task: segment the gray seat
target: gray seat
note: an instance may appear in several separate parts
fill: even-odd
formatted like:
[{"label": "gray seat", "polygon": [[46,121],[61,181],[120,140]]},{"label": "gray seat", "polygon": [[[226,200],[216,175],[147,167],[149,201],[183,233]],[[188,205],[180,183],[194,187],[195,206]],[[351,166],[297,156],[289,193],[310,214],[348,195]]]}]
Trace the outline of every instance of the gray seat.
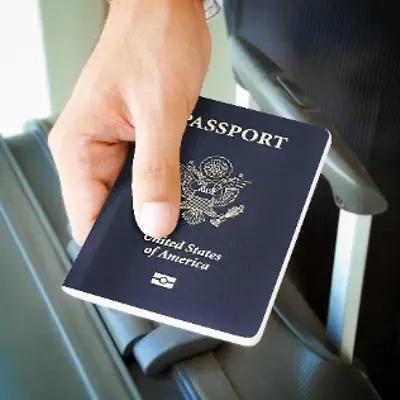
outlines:
[{"label": "gray seat", "polygon": [[2,218],[0,225],[2,262],[6,267],[1,269],[3,315],[8,327],[0,332],[0,342],[6,351],[2,352],[1,369],[7,385],[0,388],[0,399],[7,393],[7,398],[103,398],[200,399],[349,399],[375,399],[379,398],[364,372],[355,366],[346,364],[335,354],[322,325],[299,292],[289,276],[284,281],[265,334],[261,342],[251,349],[218,342],[169,327],[155,325],[134,317],[99,309],[64,295],[59,288],[73,256],[73,248],[59,188],[57,175],[46,145],[47,125],[36,121],[27,125],[25,134],[1,140],[0,151],[1,173],[0,214]]}]

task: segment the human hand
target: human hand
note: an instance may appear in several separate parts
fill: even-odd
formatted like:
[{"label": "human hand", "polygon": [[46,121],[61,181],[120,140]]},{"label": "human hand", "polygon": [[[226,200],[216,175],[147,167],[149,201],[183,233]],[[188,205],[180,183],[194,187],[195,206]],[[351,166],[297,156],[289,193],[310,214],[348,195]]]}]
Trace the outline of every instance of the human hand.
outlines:
[{"label": "human hand", "polygon": [[75,241],[83,243],[124,163],[131,142],[135,140],[135,151],[132,171],[133,207],[136,220],[142,232],[157,237],[167,236],[175,228],[179,215],[180,193],[179,155],[182,136],[186,126],[186,122],[198,98],[207,69],[210,55],[210,39],[201,0],[114,0],[111,4],[107,21],[97,45],[83,70],[70,99],[49,136],[49,145],[59,173],[63,197]]}]

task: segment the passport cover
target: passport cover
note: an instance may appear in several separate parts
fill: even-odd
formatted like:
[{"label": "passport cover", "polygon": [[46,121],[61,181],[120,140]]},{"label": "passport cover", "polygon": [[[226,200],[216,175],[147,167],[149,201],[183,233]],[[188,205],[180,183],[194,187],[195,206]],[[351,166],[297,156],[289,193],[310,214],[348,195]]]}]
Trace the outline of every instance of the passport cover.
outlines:
[{"label": "passport cover", "polygon": [[103,208],[63,285],[63,291],[84,300],[131,314],[242,345],[255,345],[261,338],[307,209],[320,174],[331,140],[328,130],[203,98],[200,98],[188,122],[181,149],[181,184],[182,194],[181,215],[176,229],[168,238],[156,239],[142,234],[135,222],[132,207],[131,182],[131,158],[128,159]]}]

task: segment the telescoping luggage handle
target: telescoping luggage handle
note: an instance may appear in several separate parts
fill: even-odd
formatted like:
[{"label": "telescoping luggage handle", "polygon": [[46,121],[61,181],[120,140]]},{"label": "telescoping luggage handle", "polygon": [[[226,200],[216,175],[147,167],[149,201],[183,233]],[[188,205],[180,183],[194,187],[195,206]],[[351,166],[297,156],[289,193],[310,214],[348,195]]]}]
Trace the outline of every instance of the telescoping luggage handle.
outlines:
[{"label": "telescoping luggage handle", "polygon": [[281,70],[262,53],[244,40],[237,37],[230,37],[230,41],[234,72],[237,82],[236,103],[241,106],[250,107],[250,96],[261,110],[287,118],[304,122],[329,129],[332,135],[332,146],[326,159],[322,174],[330,184],[336,205],[340,208],[328,314],[327,334],[341,356],[346,361],[351,362],[353,355],[357,324],[372,216],[384,212],[388,206],[386,200],[360,161],[339,135],[334,127],[319,110],[314,107],[312,101],[303,94],[296,84],[290,81]]}]

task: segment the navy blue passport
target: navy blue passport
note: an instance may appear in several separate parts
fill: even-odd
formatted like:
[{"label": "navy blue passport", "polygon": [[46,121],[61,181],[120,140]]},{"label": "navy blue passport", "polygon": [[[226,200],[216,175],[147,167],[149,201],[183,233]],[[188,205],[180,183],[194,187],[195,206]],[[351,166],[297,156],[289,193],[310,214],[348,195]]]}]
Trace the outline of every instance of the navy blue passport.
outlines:
[{"label": "navy blue passport", "polygon": [[255,345],[261,338],[307,209],[322,168],[331,141],[329,132],[324,129],[207,99],[200,98],[188,122],[181,149],[181,184],[182,194],[181,215],[177,228],[168,238],[156,239],[142,234],[135,222],[131,204],[131,159],[128,159],[63,286],[64,292],[81,299],[138,316],[242,345]]}]

